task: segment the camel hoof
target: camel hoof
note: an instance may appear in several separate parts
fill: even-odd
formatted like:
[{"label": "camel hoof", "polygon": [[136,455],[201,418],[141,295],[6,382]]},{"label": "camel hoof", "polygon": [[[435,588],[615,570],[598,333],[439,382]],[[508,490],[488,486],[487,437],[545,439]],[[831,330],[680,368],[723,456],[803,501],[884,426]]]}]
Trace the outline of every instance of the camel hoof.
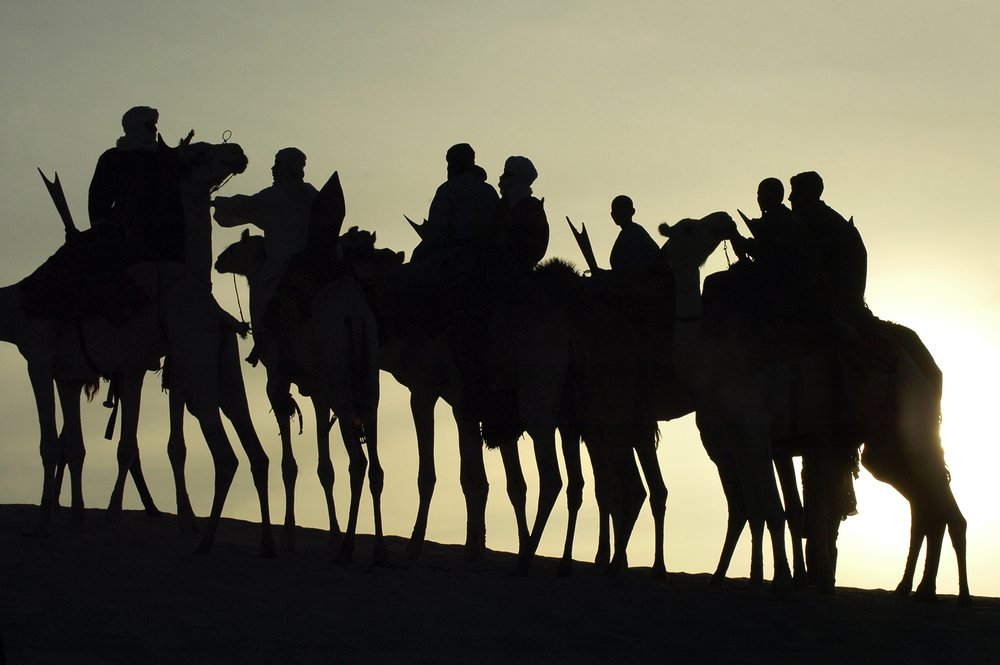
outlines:
[{"label": "camel hoof", "polygon": [[712,575],[710,579],[710,584],[716,587],[720,587],[724,585],[726,581],[726,576],[723,574],[717,572]]},{"label": "camel hoof", "polygon": [[423,548],[423,539],[418,540],[412,537],[411,538],[407,545],[406,554],[406,558],[411,561],[414,561],[420,558]]},{"label": "camel hoof", "polygon": [[970,607],[974,605],[971,595],[967,593],[963,594],[959,594],[957,601],[957,607]]},{"label": "camel hoof", "polygon": [[165,514],[154,505],[150,506],[145,508],[144,513],[146,517],[155,519],[162,518]]},{"label": "camel hoof", "polygon": [[656,581],[668,581],[669,577],[668,574],[663,565],[659,565],[657,566],[653,566],[651,570],[651,578]]},{"label": "camel hoof", "polygon": [[280,544],[282,554],[295,554],[295,544],[296,540],[294,532],[286,528],[282,533]]},{"label": "camel hoof", "polygon": [[389,558],[387,549],[383,541],[379,541],[375,546],[373,552],[373,562],[375,566],[381,567],[385,567],[389,565]]},{"label": "camel hoof", "polygon": [[573,563],[571,559],[565,559],[561,560],[557,569],[557,577],[564,578],[572,576],[573,568]]},{"label": "camel hoof", "polygon": [[935,590],[927,589],[918,587],[917,591],[911,596],[912,599],[923,603],[936,603],[938,599]]},{"label": "camel hoof", "polygon": [[339,551],[335,559],[335,563],[342,566],[348,565],[352,563],[354,546],[353,540],[349,537],[344,539],[340,546]]},{"label": "camel hoof", "polygon": [[479,562],[484,558],[485,552],[485,545],[473,544],[467,544],[464,550],[464,558],[466,562],[471,563]]},{"label": "camel hoof", "polygon": [[901,582],[895,589],[892,593],[895,596],[902,598],[908,598],[912,590],[911,586]]},{"label": "camel hoof", "polygon": [[269,527],[264,529],[261,539],[259,554],[259,558],[268,559],[276,559],[277,555],[274,538]]}]

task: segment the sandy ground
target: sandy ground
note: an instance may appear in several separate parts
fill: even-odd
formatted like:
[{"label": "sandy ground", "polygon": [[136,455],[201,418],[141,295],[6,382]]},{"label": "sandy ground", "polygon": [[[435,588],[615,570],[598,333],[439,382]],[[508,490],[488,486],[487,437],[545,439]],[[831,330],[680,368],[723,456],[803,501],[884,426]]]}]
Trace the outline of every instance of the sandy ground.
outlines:
[{"label": "sandy ground", "polygon": [[209,556],[192,556],[197,536],[180,536],[174,518],[151,519],[131,511],[114,530],[104,524],[102,510],[88,510],[83,533],[70,533],[67,514],[58,514],[50,538],[22,538],[34,522],[35,506],[5,505],[0,507],[0,627],[7,663],[293,663],[444,662],[464,663],[581,662],[843,663],[1000,663],[1000,599],[977,597],[972,608],[958,608],[950,595],[929,606],[879,591],[841,588],[834,598],[807,593],[792,601],[748,594],[739,580],[718,589],[709,585],[707,575],[672,574],[668,582],[653,582],[642,567],[614,580],[597,574],[591,565],[579,563],[572,578],[555,578],[556,561],[541,558],[528,578],[510,577],[514,556],[490,551],[482,563],[464,563],[460,546],[429,544],[419,562],[404,561],[404,540],[389,538],[392,567],[371,567],[371,537],[361,537],[353,566],[332,564],[328,538],[321,530],[301,529],[297,553],[272,560],[257,559],[258,524],[225,519],[215,548]]}]

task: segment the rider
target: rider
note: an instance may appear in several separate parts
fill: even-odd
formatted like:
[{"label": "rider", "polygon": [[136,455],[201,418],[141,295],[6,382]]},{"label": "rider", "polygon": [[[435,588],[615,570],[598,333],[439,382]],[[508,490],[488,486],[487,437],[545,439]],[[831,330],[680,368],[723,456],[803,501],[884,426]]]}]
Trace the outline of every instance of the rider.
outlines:
[{"label": "rider", "polygon": [[619,195],[612,200],[610,213],[613,221],[620,229],[610,255],[610,264],[613,271],[627,275],[638,275],[655,265],[659,252],[659,247],[644,227],[633,221],[635,210],[632,199],[625,195]]},{"label": "rider", "polygon": [[291,258],[305,247],[309,227],[311,206],[317,195],[316,187],[304,180],[306,155],[297,148],[289,147],[277,151],[272,168],[273,185],[253,195],[217,196],[213,201],[215,221],[222,227],[231,227],[250,223],[264,231],[266,255],[262,271],[261,284],[251,304],[251,319],[258,327],[265,322],[265,313]]},{"label": "rider", "polygon": [[495,209],[490,224],[491,244],[499,253],[500,262],[523,271],[529,270],[544,257],[548,245],[549,229],[542,201],[532,196],[531,186],[538,174],[533,164],[526,156],[511,156],[505,161],[504,170],[499,179],[501,198]]},{"label": "rider", "polygon": [[798,174],[791,178],[791,192],[789,196],[793,211],[805,222],[806,241],[818,259],[839,313],[854,317],[865,309],[864,296],[867,272],[867,252],[860,235],[852,221],[847,220],[820,199],[825,185],[818,173],[811,171]]},{"label": "rider", "polygon": [[484,171],[475,164],[475,152],[469,144],[461,143],[452,146],[446,153],[447,169],[447,180],[438,187],[431,203],[421,242],[413,253],[413,259],[420,261],[428,255],[442,253],[451,254],[447,249],[459,248],[463,249],[480,236],[483,228],[496,207],[498,196],[493,187],[485,182]]},{"label": "rider", "polygon": [[179,180],[179,163],[175,153],[164,145],[157,132],[158,110],[139,105],[126,111],[122,118],[123,136],[119,138],[115,147],[104,152],[99,158],[89,190],[88,210],[91,225],[103,237],[123,237],[129,240],[143,257],[184,262],[184,217]]}]

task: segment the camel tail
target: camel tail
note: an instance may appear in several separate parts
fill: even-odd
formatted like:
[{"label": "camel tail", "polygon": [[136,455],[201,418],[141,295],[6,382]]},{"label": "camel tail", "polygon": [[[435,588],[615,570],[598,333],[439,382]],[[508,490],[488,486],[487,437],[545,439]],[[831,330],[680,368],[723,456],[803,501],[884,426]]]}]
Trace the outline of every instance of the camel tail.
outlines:
[{"label": "camel tail", "polygon": [[88,403],[93,401],[94,397],[98,394],[100,386],[100,379],[98,378],[92,381],[85,382],[83,386],[83,391]]}]

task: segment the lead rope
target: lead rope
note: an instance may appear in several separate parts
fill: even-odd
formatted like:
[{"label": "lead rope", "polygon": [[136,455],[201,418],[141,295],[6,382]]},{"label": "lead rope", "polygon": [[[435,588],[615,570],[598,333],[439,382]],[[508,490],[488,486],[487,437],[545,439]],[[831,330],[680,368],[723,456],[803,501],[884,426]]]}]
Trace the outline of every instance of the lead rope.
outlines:
[{"label": "lead rope", "polygon": [[728,240],[723,240],[723,247],[724,253],[727,263],[727,267],[732,267],[732,263],[728,251]]},{"label": "lead rope", "polygon": [[[219,185],[215,186],[211,189],[210,194],[214,194],[223,188],[232,178],[236,174],[231,174],[223,180]],[[222,136],[223,144],[227,144],[232,135],[232,131],[227,129],[223,132]]]},{"label": "lead rope", "polygon": [[245,319],[241,304],[236,278],[236,274],[234,272],[233,277],[234,290],[240,315],[240,322],[247,327],[248,332],[252,333],[252,327],[250,323]]}]

